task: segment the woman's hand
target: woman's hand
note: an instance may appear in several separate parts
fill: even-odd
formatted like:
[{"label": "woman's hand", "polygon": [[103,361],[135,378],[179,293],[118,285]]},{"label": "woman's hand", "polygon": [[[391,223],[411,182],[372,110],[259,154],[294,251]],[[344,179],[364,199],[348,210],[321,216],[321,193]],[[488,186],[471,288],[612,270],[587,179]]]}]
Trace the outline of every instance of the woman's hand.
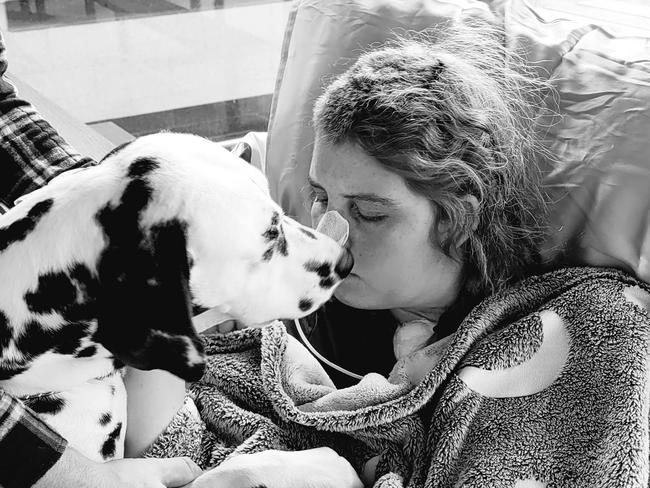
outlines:
[{"label": "woman's hand", "polygon": [[111,461],[104,463],[92,461],[68,446],[59,459],[33,487],[36,488],[173,488],[185,485],[193,480],[203,472],[190,458],[144,459],[123,459]]},{"label": "woman's hand", "polygon": [[107,476],[114,478],[116,487],[141,488],[176,488],[187,484],[202,473],[201,469],[189,458],[168,458],[166,459],[122,459],[108,462],[102,465],[102,469],[106,472]]},{"label": "woman's hand", "polygon": [[363,488],[363,484],[348,461],[329,448],[323,447],[296,452],[271,450],[253,454],[245,454],[235,457],[208,471],[189,484],[187,488],[244,488],[260,486],[271,488]]}]

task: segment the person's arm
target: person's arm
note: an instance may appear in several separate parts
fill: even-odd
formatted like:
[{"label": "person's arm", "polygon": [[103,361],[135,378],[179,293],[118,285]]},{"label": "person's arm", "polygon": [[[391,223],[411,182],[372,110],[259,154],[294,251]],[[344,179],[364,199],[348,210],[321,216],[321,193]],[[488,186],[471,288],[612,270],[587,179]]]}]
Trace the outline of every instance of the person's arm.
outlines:
[{"label": "person's arm", "polygon": [[[201,473],[200,468],[188,458],[156,459],[131,459],[97,463],[83,456],[68,445],[66,441],[19,401],[0,389],[0,487],[7,488],[34,486],[52,488],[86,487],[101,488],[156,488],[181,486],[188,483]],[[13,86],[4,76],[7,68],[4,44],[0,35],[0,214],[13,205],[17,198],[44,185],[63,171],[96,163],[92,159],[83,157],[74,151],[48,122],[43,119],[30,103],[19,98]]]},{"label": "person's arm", "polygon": [[[163,488],[173,488],[183,486],[189,483],[203,472],[190,458],[145,459],[122,459],[103,463],[93,462],[68,446],[60,458],[40,479],[33,488]],[[5,486],[31,486],[15,484]]]},{"label": "person's arm", "polygon": [[[186,390],[185,381],[163,370],[143,371],[128,367],[124,379],[127,395],[127,427],[125,441],[125,457],[138,457],[151,445],[166,428],[183,405]],[[150,405],[157,406],[152,409]]]},{"label": "person's arm", "polygon": [[6,78],[7,61],[4,42],[0,36],[0,213],[3,213],[2,207],[11,207],[17,198],[42,186],[59,174],[67,170],[96,163],[92,159],[81,156],[70,147],[50,124],[42,118],[30,103],[19,98],[14,87]]},{"label": "person's arm", "polygon": [[31,486],[48,470],[57,462],[66,448],[67,442],[40,420],[18,400],[0,390],[0,458],[4,467],[0,472],[0,486],[7,488]]},{"label": "person's arm", "polygon": [[[300,451],[286,451],[270,450],[249,454],[242,454],[228,459],[218,466],[195,479],[187,488],[237,488],[253,486],[263,487],[267,484],[274,486],[300,486],[304,488],[363,488],[364,485],[353,468],[346,459],[340,456],[332,449],[324,447]],[[368,485],[373,482],[368,478]]]},{"label": "person's arm", "polygon": [[194,462],[187,458],[155,459],[128,459],[112,461],[105,463],[96,463],[83,456],[70,447],[65,440],[42,421],[18,400],[0,389],[0,457],[3,467],[0,471],[0,486],[4,488],[22,488],[31,486],[47,488],[146,488],[175,487],[185,485],[201,474],[201,470]]}]

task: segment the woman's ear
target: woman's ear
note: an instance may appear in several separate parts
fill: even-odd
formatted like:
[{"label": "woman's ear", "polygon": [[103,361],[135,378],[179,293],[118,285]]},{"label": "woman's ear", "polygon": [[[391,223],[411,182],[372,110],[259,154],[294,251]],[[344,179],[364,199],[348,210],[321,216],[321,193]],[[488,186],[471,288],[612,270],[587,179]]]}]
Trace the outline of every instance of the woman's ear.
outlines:
[{"label": "woman's ear", "polygon": [[460,235],[456,243],[456,247],[459,248],[466,242],[472,232],[477,230],[479,222],[479,201],[474,195],[468,194],[462,197],[466,212],[466,216],[468,225],[466,227],[467,230]]},{"label": "woman's ear", "polygon": [[[474,232],[478,228],[479,218],[479,209],[480,205],[478,199],[473,195],[467,194],[461,197],[462,204],[462,209],[458,207],[454,209],[455,215],[444,215],[439,206],[436,217],[437,221],[437,231],[440,242],[446,242],[449,238],[451,233],[455,233],[452,248],[460,249],[470,236],[471,232]],[[465,230],[461,231],[457,230],[459,225]],[[466,225],[462,225],[463,221]]]}]

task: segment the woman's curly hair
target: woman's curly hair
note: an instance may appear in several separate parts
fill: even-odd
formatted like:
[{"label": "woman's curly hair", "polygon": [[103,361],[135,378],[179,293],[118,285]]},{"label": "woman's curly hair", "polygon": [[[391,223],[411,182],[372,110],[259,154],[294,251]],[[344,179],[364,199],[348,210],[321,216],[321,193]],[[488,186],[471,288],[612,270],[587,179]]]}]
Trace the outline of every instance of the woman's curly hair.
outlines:
[{"label": "woman's curly hair", "polygon": [[[332,144],[355,143],[388,169],[402,176],[412,190],[427,197],[437,207],[439,218],[450,229],[440,246],[447,255],[461,258],[464,263],[464,285],[461,294],[482,298],[518,280],[539,261],[538,243],[545,220],[546,209],[535,154],[540,148],[535,135],[535,121],[546,86],[534,77],[518,56],[504,48],[503,36],[497,29],[482,25],[453,25],[441,32],[421,34],[398,40],[361,56],[355,64],[333,82],[315,104],[314,121],[317,136]],[[477,209],[468,195],[473,195],[479,203]]]}]

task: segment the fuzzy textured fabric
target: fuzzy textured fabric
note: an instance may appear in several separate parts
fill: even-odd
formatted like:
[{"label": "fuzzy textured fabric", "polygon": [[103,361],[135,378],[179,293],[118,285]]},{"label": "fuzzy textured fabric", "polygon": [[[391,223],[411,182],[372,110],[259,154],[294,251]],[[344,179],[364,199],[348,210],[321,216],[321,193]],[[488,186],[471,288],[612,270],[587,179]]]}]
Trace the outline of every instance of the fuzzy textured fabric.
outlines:
[{"label": "fuzzy textured fabric", "polygon": [[344,456],[360,471],[376,465],[374,488],[503,487],[543,487],[648,486],[649,443],[650,327],[650,287],[618,271],[589,268],[570,268],[527,279],[509,291],[493,296],[474,309],[453,336],[399,361],[388,379],[372,373],[350,388],[337,390],[314,358],[278,324],[205,338],[210,362],[203,379],[192,386],[192,397],[200,413],[192,422],[179,422],[193,407],[189,401],[149,452],[158,456],[190,454],[205,467],[214,466],[230,455],[270,449],[302,449],[328,445]]}]

